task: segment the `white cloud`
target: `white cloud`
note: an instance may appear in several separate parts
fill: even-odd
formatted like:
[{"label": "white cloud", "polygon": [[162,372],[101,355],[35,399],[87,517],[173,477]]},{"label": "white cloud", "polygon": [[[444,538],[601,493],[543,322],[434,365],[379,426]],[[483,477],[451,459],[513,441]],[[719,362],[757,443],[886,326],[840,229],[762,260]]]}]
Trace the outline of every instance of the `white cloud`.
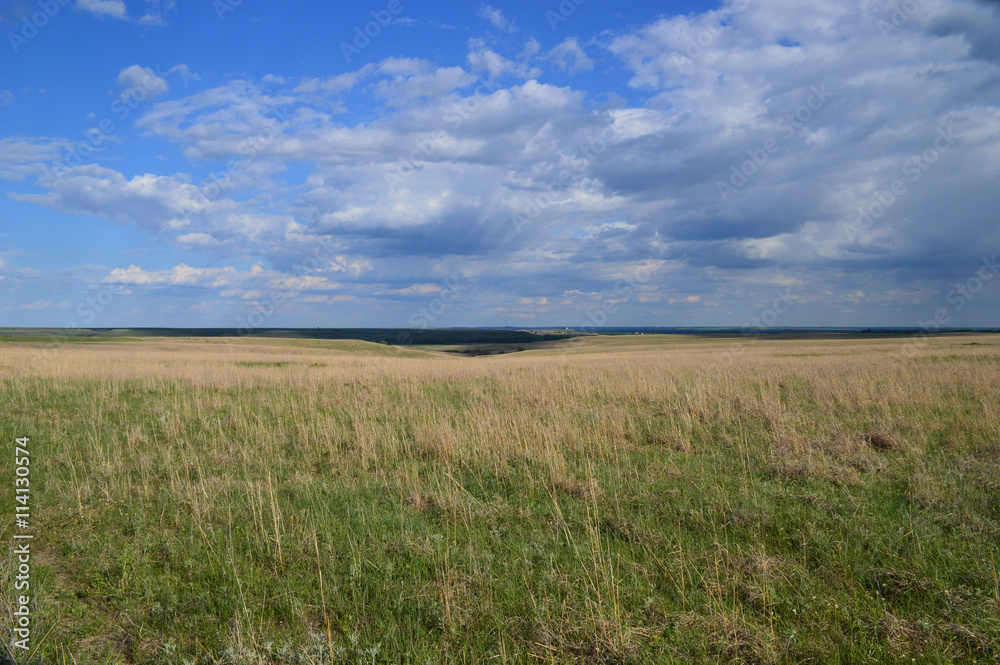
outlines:
[{"label": "white cloud", "polygon": [[133,65],[122,70],[118,75],[117,84],[127,90],[121,94],[125,96],[134,96],[141,93],[143,100],[156,97],[170,89],[166,80],[155,72],[151,68],[138,65]]},{"label": "white cloud", "polygon": [[166,15],[175,10],[176,0],[146,0],[146,13],[137,21],[140,25],[151,26],[161,26],[166,25]]},{"label": "white cloud", "polygon": [[495,8],[489,5],[483,5],[479,11],[479,17],[488,21],[498,30],[506,32],[513,32],[515,28],[513,22],[507,20],[500,9]]},{"label": "white cloud", "polygon": [[195,268],[182,263],[168,270],[158,271],[147,271],[135,265],[131,265],[126,269],[118,268],[111,270],[106,279],[105,283],[127,284],[137,286],[182,286],[212,288],[220,288],[234,284],[240,280],[241,275],[233,267],[215,268]]},{"label": "white cloud", "polygon": [[62,309],[70,307],[70,303],[65,301],[57,303],[42,300],[31,303],[27,303],[20,305],[20,308],[26,310],[41,310]]},{"label": "white cloud", "polygon": [[188,245],[199,246],[206,247],[204,246],[218,245],[219,241],[207,233],[189,233],[177,237],[177,240],[182,243]]},{"label": "white cloud", "polygon": [[267,152],[274,140],[261,140],[261,137],[272,137],[284,122],[282,108],[296,101],[295,97],[285,94],[272,95],[264,92],[261,87],[249,81],[237,79],[220,86],[201,91],[180,100],[159,102],[148,112],[135,122],[139,128],[186,144],[186,155],[192,158],[228,161],[232,156],[247,153],[249,141],[261,147],[256,153]]},{"label": "white cloud", "polygon": [[49,168],[48,163],[56,159],[61,151],[70,142],[63,140],[17,137],[0,138],[0,178],[16,182],[20,182],[30,176],[39,176],[45,173]]},{"label": "white cloud", "polygon": [[121,224],[133,223],[157,235],[170,228],[184,228],[187,217],[209,207],[209,203],[184,176],[160,176],[148,173],[127,179],[120,173],[97,165],[85,165],[64,170],[48,170],[37,181],[50,191],[45,194],[12,194],[11,198],[36,204],[73,214],[100,216]]},{"label": "white cloud", "polygon": [[541,70],[524,62],[515,62],[501,55],[487,46],[484,40],[476,38],[469,41],[471,49],[466,58],[472,71],[487,71],[491,79],[495,79],[505,74],[509,73],[523,79],[536,78],[542,74]]},{"label": "white cloud", "polygon": [[429,61],[418,58],[389,57],[379,63],[377,66],[379,73],[400,76],[412,76],[417,74],[426,72],[434,68],[433,64]]},{"label": "white cloud", "polygon": [[15,100],[14,95],[8,90],[2,90],[0,93],[0,106],[8,106],[12,105]]},{"label": "white cloud", "polygon": [[105,16],[127,21],[128,16],[126,6],[123,0],[77,0],[76,7],[81,10],[100,16]]},{"label": "white cloud", "polygon": [[[699,311],[720,301],[736,313],[780,285],[819,302],[832,283],[839,297],[863,288],[865,294],[900,293],[899,281],[914,282],[915,273],[944,274],[977,260],[977,251],[1000,243],[994,210],[1000,209],[1000,111],[1000,53],[987,36],[1000,33],[998,14],[966,0],[923,0],[920,11],[886,39],[877,27],[886,10],[874,3],[818,0],[797,13],[789,0],[769,0],[661,20],[595,41],[569,38],[545,53],[534,41],[519,55],[495,43],[471,39],[465,61],[436,63],[417,58],[393,57],[352,72],[299,80],[270,76],[260,81],[238,80],[152,105],[136,123],[146,136],[170,140],[201,175],[134,175],[88,164],[54,176],[50,162],[59,146],[27,139],[5,139],[0,148],[0,177],[32,179],[45,193],[11,195],[49,208],[137,225],[159,240],[231,262],[265,260],[274,273],[201,273],[187,266],[125,275],[151,285],[220,284],[243,293],[325,287],[277,281],[319,246],[336,248],[323,272],[367,287],[356,294],[416,297],[443,281],[442,266],[458,266],[491,293],[512,308],[555,302],[572,282],[580,291],[558,307],[587,307],[639,268],[656,246],[658,274],[670,274],[669,287],[641,294],[645,301]],[[569,73],[593,68],[598,51],[632,101],[608,91],[547,84],[533,63],[547,63]],[[908,190],[858,238],[849,239],[843,229],[875,195],[902,177]],[[903,169],[910,159],[932,148],[942,126],[951,126],[955,138],[915,182]],[[236,155],[239,161],[224,190],[206,198],[197,191],[205,172],[223,170]],[[750,160],[752,172],[731,198],[722,199],[717,188]],[[760,164],[753,162],[770,139],[778,144]],[[123,82],[147,73],[137,66],[123,71]],[[340,95],[350,92],[351,113],[340,113]],[[936,293],[924,280],[911,289],[920,294]],[[392,189],[385,176],[396,169],[403,174]],[[816,88],[831,93],[815,107]],[[513,86],[503,76],[524,77]]]},{"label": "white cloud", "polygon": [[341,289],[340,284],[333,282],[324,274],[315,274],[295,276],[264,268],[260,263],[254,264],[249,270],[240,271],[231,266],[198,268],[182,263],[169,269],[157,271],[148,271],[133,264],[126,268],[111,269],[103,279],[103,283],[126,285],[151,289],[164,289],[177,287],[221,290],[220,295],[229,296],[244,294],[251,298],[270,292],[294,293],[331,291]]},{"label": "white cloud", "polygon": [[399,106],[407,102],[421,98],[441,98],[456,90],[470,85],[475,82],[475,77],[458,66],[437,68],[431,71],[395,75],[393,79],[379,81],[373,88],[376,95],[386,100],[392,105]]},{"label": "white cloud", "polygon": [[534,38],[530,38],[525,44],[524,48],[519,56],[520,59],[525,60],[532,58],[541,51],[541,44]]},{"label": "white cloud", "polygon": [[568,38],[548,52],[547,56],[561,71],[565,71],[572,74],[593,69],[594,65],[593,61],[587,56],[575,38]]},{"label": "white cloud", "polygon": [[357,300],[356,296],[344,295],[340,295],[336,296],[307,296],[300,298],[301,302],[309,304],[335,304],[349,302]]},{"label": "white cloud", "polygon": [[179,64],[167,71],[167,75],[175,74],[176,73],[180,75],[184,83],[187,84],[193,81],[200,80],[200,76],[190,70],[188,66],[184,64]]},{"label": "white cloud", "polygon": [[[313,93],[321,91],[331,95],[335,95],[351,90],[361,81],[374,71],[375,65],[367,65],[361,69],[325,78],[319,78],[315,77],[303,79],[293,91],[295,93]],[[269,75],[264,77],[263,82],[284,83],[284,79],[278,79]]]},{"label": "white cloud", "polygon": [[415,284],[402,289],[395,289],[390,292],[400,295],[425,295],[436,294],[442,290],[442,286],[438,284],[426,283],[421,284]]}]

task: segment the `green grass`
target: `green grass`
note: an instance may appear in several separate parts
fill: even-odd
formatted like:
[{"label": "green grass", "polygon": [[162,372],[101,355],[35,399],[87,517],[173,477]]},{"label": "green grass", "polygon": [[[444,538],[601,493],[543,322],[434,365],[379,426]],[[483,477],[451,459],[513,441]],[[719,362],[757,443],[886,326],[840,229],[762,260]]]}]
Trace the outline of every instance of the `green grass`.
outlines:
[{"label": "green grass", "polygon": [[[505,365],[493,372],[478,369],[499,359],[445,359],[448,375],[420,374],[424,365],[325,383],[315,390],[281,377],[324,371],[351,352],[337,346],[338,357],[231,362],[260,380],[220,387],[158,378],[122,380],[2,376],[4,438],[28,435],[38,456],[32,470],[35,508],[36,663],[455,663],[920,662],[995,662],[1000,656],[1000,605],[996,561],[1000,556],[1000,475],[997,421],[983,395],[996,396],[996,386],[934,384],[934,400],[856,402],[827,393],[797,352],[769,376],[748,373],[731,392],[721,371],[710,379],[686,369],[649,387],[599,381],[603,367],[583,380],[552,366]],[[11,492],[0,499],[5,542],[13,529]],[[0,477],[12,478],[11,455],[3,456]],[[912,372],[932,372],[927,363],[913,362]],[[533,377],[517,383],[504,372]]]}]

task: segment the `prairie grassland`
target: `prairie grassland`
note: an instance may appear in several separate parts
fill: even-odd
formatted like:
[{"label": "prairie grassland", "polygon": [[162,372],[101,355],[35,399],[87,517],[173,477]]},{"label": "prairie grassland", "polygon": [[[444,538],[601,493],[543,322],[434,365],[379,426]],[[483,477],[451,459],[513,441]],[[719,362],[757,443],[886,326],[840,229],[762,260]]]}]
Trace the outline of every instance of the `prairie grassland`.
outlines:
[{"label": "prairie grassland", "polygon": [[[46,347],[17,341],[0,344],[0,385],[4,439],[30,435],[34,449],[33,663],[194,663],[205,664],[326,663],[995,662],[1000,656],[1000,337],[940,337],[915,345],[909,340],[716,340],[645,336],[577,339],[564,350],[546,349],[493,357],[461,358],[359,342],[140,340]],[[13,559],[3,556],[0,638],[10,645]],[[0,501],[3,540],[11,542],[13,480]],[[0,477],[13,479],[13,454],[4,454]]]}]

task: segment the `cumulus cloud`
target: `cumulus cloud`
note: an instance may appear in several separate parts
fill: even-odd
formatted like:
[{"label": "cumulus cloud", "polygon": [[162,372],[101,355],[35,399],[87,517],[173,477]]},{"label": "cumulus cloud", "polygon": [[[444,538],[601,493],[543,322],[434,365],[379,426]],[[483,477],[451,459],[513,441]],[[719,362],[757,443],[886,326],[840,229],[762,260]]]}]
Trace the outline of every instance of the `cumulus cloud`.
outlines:
[{"label": "cumulus cloud", "polygon": [[119,72],[117,83],[120,87],[128,89],[123,95],[134,94],[134,91],[141,90],[146,98],[154,98],[167,91],[169,86],[166,80],[150,68],[137,65],[133,65]]},{"label": "cumulus cloud", "polygon": [[394,106],[400,106],[408,102],[419,99],[438,99],[446,96],[456,90],[470,85],[475,81],[475,77],[461,67],[440,67],[429,71],[391,71],[396,75],[392,78],[379,81],[374,87],[375,94]]},{"label": "cumulus cloud", "polygon": [[128,179],[118,171],[95,165],[85,165],[63,170],[47,170],[37,182],[50,190],[44,194],[12,194],[11,198],[74,214],[100,216],[121,224],[135,224],[156,235],[169,228],[183,228],[187,225],[186,218],[189,214],[203,209],[207,203],[185,176],[159,176],[148,173]]},{"label": "cumulus cloud", "polygon": [[128,15],[125,3],[121,0],[77,0],[76,7],[81,10],[87,12],[100,16],[104,16],[124,20],[128,20]]},{"label": "cumulus cloud", "polygon": [[522,55],[522,61],[518,62],[507,58],[487,46],[486,41],[480,38],[470,39],[470,51],[466,58],[472,72],[487,72],[492,80],[507,74],[511,74],[522,79],[536,78],[543,73],[539,68],[528,64],[527,57]]},{"label": "cumulus cloud", "polygon": [[[727,266],[774,263],[827,266],[839,261],[882,270],[928,262],[943,269],[962,254],[969,258],[986,230],[984,212],[998,202],[986,182],[996,174],[996,148],[1000,117],[989,100],[997,96],[997,61],[974,56],[976,35],[951,28],[947,38],[927,28],[940,23],[939,12],[975,10],[980,22],[1000,26],[996,11],[986,11],[977,3],[928,3],[925,12],[895,27],[888,9],[864,3],[812,2],[807,12],[786,12],[781,2],[740,4],[702,15],[664,19],[613,39],[608,46],[634,73],[629,85],[653,93],[650,111],[661,115],[641,140],[651,151],[647,160],[615,151],[597,169],[603,181],[623,191],[643,192],[655,182],[669,181],[682,204],[664,221],[649,220],[649,225],[681,242],[702,261]],[[851,233],[862,209],[898,179],[907,189],[880,218]],[[945,254],[940,250],[942,218],[955,220]],[[928,150],[936,165],[912,161]],[[879,24],[893,26],[885,35]],[[953,138],[939,140],[941,130]]]},{"label": "cumulus cloud", "polygon": [[[519,54],[482,39],[471,39],[463,62],[439,63],[400,55],[348,72],[293,81],[240,79],[153,104],[135,123],[147,136],[168,140],[204,171],[225,171],[224,183],[207,196],[203,176],[123,173],[88,164],[55,176],[45,169],[54,147],[34,140],[11,140],[0,156],[0,177],[33,178],[45,193],[11,195],[49,208],[137,225],[160,239],[213,256],[239,251],[283,274],[321,246],[338,256],[327,270],[370,286],[365,295],[425,296],[453,270],[460,270],[498,311],[527,312],[543,300],[557,323],[606,298],[620,280],[654,274],[622,308],[640,308],[652,321],[720,305],[736,319],[755,298],[774,299],[774,288],[793,288],[804,311],[842,301],[873,314],[941,299],[941,285],[977,268],[982,248],[1000,245],[994,210],[1000,209],[1000,110],[1000,52],[991,36],[1000,33],[998,9],[974,0],[925,0],[907,20],[893,22],[891,9],[869,2],[729,2],[716,10],[662,19],[592,40],[568,38],[546,51],[535,41]],[[265,289],[273,283],[226,272],[204,273],[185,267],[172,270],[120,274],[143,283]],[[623,83],[615,90],[592,90],[551,84],[532,61],[570,73],[592,70],[598,55]],[[149,74],[137,65],[121,72],[126,82]],[[341,114],[346,95],[367,112]]]}]

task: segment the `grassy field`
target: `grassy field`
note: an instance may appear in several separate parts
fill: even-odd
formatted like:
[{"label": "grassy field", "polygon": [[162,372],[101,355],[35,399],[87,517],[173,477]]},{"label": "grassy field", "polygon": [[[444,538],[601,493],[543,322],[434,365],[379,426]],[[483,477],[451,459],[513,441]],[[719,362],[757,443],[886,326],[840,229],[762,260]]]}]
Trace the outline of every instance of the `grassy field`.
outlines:
[{"label": "grassy field", "polygon": [[[0,344],[0,422],[9,453],[0,456],[0,534],[8,545],[14,532],[14,438],[32,437],[33,664],[153,664],[388,663],[995,662],[1000,654],[1000,336],[951,336],[925,340],[715,340],[650,336],[576,338],[562,346],[474,358],[356,341],[135,339],[48,346],[16,341]],[[0,637],[11,645],[14,557],[1,556]]]}]

